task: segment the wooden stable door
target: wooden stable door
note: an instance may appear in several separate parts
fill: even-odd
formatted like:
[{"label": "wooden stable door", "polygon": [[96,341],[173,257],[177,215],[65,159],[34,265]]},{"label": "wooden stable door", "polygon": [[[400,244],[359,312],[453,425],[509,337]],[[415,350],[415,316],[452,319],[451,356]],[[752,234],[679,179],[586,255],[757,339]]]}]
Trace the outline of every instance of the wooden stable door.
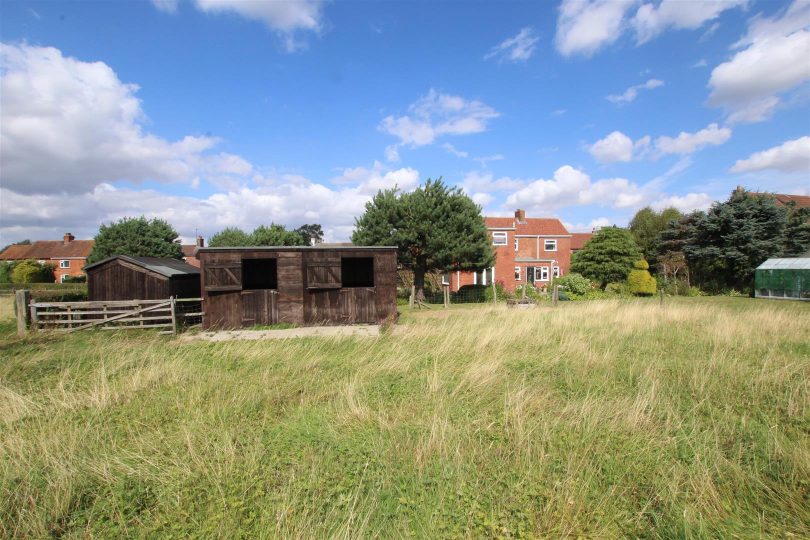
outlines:
[{"label": "wooden stable door", "polygon": [[249,327],[257,325],[269,325],[278,323],[278,294],[276,290],[262,289],[244,290],[241,292],[242,314],[242,327]]}]

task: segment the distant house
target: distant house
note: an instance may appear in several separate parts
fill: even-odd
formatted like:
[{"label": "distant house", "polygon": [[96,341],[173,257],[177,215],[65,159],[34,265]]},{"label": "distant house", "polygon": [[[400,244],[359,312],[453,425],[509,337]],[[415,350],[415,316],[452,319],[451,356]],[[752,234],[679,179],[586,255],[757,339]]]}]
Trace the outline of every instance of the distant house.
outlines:
[{"label": "distant house", "polygon": [[480,272],[457,271],[445,275],[444,282],[449,285],[452,291],[457,291],[464,285],[488,285],[494,282],[501,282],[506,290],[514,291],[516,287],[527,283],[542,288],[549,284],[553,278],[567,273],[570,267],[572,235],[557,218],[527,218],[524,210],[518,209],[513,217],[485,217],[485,222],[496,256],[495,266]]},{"label": "distant house", "polygon": [[197,249],[205,246],[204,237],[197,235],[195,244],[185,244],[181,245],[181,248],[183,259],[189,265],[199,268],[200,264],[199,260],[196,255]]},{"label": "distant house", "polygon": [[756,196],[769,197],[773,198],[777,206],[787,206],[791,204],[795,205],[795,208],[810,208],[810,196],[802,195],[763,193],[752,192],[751,195]]},{"label": "distant house", "polygon": [[61,241],[40,240],[28,245],[18,244],[10,246],[0,253],[0,261],[20,261],[30,259],[34,259],[43,264],[47,263],[55,265],[55,282],[61,283],[69,276],[76,277],[84,275],[83,268],[94,244],[94,240],[78,240],[70,233],[65,233]]},{"label": "distant house", "polygon": [[572,233],[571,244],[571,248],[572,254],[582,249],[587,242],[593,237],[593,233]]}]

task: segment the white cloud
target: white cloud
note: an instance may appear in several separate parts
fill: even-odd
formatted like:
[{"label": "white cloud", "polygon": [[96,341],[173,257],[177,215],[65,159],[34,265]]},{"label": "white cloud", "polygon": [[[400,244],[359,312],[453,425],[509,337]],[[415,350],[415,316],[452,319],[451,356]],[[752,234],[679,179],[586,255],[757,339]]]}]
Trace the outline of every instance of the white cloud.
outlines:
[{"label": "white cloud", "polygon": [[518,34],[505,40],[491,49],[484,57],[485,61],[496,57],[501,61],[508,61],[515,62],[528,60],[533,54],[539,39],[530,26],[520,30]]},{"label": "white cloud", "polygon": [[531,209],[546,212],[566,206],[595,204],[623,208],[636,206],[645,200],[644,189],[624,178],[605,179],[593,182],[587,174],[568,165],[556,169],[552,180],[541,179],[527,182],[525,187],[510,195],[505,202],[507,206]]},{"label": "white cloud", "polygon": [[593,218],[588,224],[578,223],[563,222],[564,225],[569,232],[587,232],[589,233],[597,229],[608,226],[612,224],[611,220],[605,217]]},{"label": "white cloud", "polygon": [[398,147],[398,145],[388,145],[385,149],[384,153],[385,155],[385,159],[390,162],[400,162],[400,157]]},{"label": "white cloud", "polygon": [[427,95],[409,106],[409,115],[397,117],[388,116],[382,120],[379,129],[399,138],[401,144],[407,144],[415,147],[431,144],[439,137],[445,135],[464,135],[485,132],[489,121],[500,115],[491,107],[477,100],[468,100],[458,96],[442,94],[432,88]]},{"label": "white cloud", "polygon": [[705,128],[695,133],[682,132],[676,137],[663,136],[659,137],[655,140],[655,146],[658,152],[662,154],[690,154],[706,146],[723,144],[731,137],[732,131],[726,127],[720,128],[715,122]]},{"label": "white cloud", "polygon": [[419,182],[419,172],[408,167],[388,172],[376,161],[372,168],[357,167],[344,170],[342,176],[336,179],[345,184],[332,188],[311,181],[298,175],[283,175],[266,185],[239,188],[218,192],[206,197],[172,195],[153,190],[137,190],[100,184],[91,191],[82,193],[21,194],[0,187],[0,237],[4,243],[25,238],[58,238],[68,229],[81,239],[96,235],[99,224],[115,221],[128,215],[165,218],[183,237],[192,238],[196,229],[208,237],[226,227],[234,226],[249,230],[272,221],[293,227],[314,221],[323,225],[328,241],[343,241],[349,239],[354,225],[354,217],[363,214],[365,204],[377,190],[397,186],[403,189],[413,189]]},{"label": "white cloud", "polygon": [[159,10],[164,12],[173,14],[177,12],[179,0],[151,0],[152,4]]},{"label": "white cloud", "polygon": [[484,207],[490,204],[494,200],[493,196],[487,193],[476,193],[471,196],[473,201],[478,205]]},{"label": "white cloud", "polygon": [[555,39],[555,44],[558,51],[565,56],[576,54],[590,56],[602,47],[610,44],[617,40],[623,31],[625,13],[638,2],[631,0],[564,0],[560,6]]},{"label": "white cloud", "polygon": [[620,162],[628,162],[636,158],[640,158],[644,156],[648,149],[650,144],[650,136],[645,136],[634,142],[626,135],[619,131],[614,131],[604,138],[589,146],[588,149],[592,156],[598,161],[603,163]]},{"label": "white cloud", "polygon": [[705,193],[690,193],[683,196],[663,196],[653,202],[650,206],[654,209],[658,211],[668,208],[673,207],[684,213],[687,213],[696,210],[705,210],[709,208],[714,200],[712,197]]},{"label": "white cloud", "polygon": [[699,68],[708,66],[708,63],[706,59],[701,59],[693,64],[691,67],[694,68]]},{"label": "white cloud", "polygon": [[486,168],[488,163],[494,161],[500,161],[506,158],[501,154],[494,154],[492,155],[483,156],[472,158],[477,162],[481,165],[479,166]]},{"label": "white cloud", "polygon": [[[322,0],[193,0],[196,8],[207,13],[234,13],[245,18],[259,21],[282,37],[287,50],[291,52],[303,47],[302,43],[295,38],[295,31],[320,31],[322,26]],[[153,5],[159,10],[169,13],[177,13],[178,0],[152,0]]]},{"label": "white cloud", "polygon": [[[575,54],[590,56],[600,49],[617,41],[630,29],[634,30],[637,45],[643,44],[668,29],[696,29],[717,18],[723,11],[747,4],[747,0],[695,0],[691,1],[677,0],[663,0],[659,2],[641,2],[641,0],[563,0],[559,12],[555,42],[557,50],[566,57]],[[639,3],[640,5],[632,17],[628,16]]]},{"label": "white cloud", "polygon": [[650,90],[664,85],[663,81],[656,79],[649,79],[647,82],[637,85],[629,87],[624,93],[616,95],[610,95],[606,97],[607,100],[617,104],[628,103],[635,100],[640,90]]},{"label": "white cloud", "polygon": [[742,49],[729,60],[715,67],[710,78],[709,85],[712,89],[709,101],[712,105],[724,107],[729,113],[729,122],[757,122],[769,119],[780,102],[780,95],[793,89],[810,79],[810,28],[810,3],[805,0],[796,0],[787,9],[771,18],[756,16],[750,21],[748,33],[734,46]]},{"label": "white cloud", "polygon": [[745,5],[748,0],[726,0],[720,1],[714,0],[694,1],[672,0],[663,0],[657,5],[650,3],[641,5],[632,20],[632,25],[636,34],[637,43],[644,43],[655,37],[670,27],[676,29],[697,29],[707,22],[716,19],[723,11]]},{"label": "white cloud", "polygon": [[191,182],[201,176],[211,181],[228,183],[233,175],[248,175],[252,166],[237,155],[210,153],[219,142],[216,138],[191,136],[172,142],[144,131],[145,116],[136,94],[138,86],[121,82],[114,71],[102,62],[85,62],[64,56],[57,48],[0,44],[0,93],[4,97],[0,112],[0,179],[4,188],[26,193],[65,191],[74,193],[91,190],[100,183],[121,180],[136,182],[151,180],[166,182]]},{"label": "white cloud", "polygon": [[459,150],[449,143],[446,143],[441,146],[450,153],[458,157],[467,158],[469,155],[469,153],[465,151]]},{"label": "white cloud", "polygon": [[798,139],[786,141],[782,144],[753,154],[746,159],[738,160],[731,169],[732,172],[740,173],[764,170],[775,170],[788,173],[799,172],[810,173],[810,136],[805,136]]},{"label": "white cloud", "polygon": [[514,191],[520,189],[525,186],[525,182],[520,180],[516,180],[506,176],[495,179],[491,172],[475,171],[471,171],[466,174],[461,184],[464,190],[469,194],[480,192]]}]

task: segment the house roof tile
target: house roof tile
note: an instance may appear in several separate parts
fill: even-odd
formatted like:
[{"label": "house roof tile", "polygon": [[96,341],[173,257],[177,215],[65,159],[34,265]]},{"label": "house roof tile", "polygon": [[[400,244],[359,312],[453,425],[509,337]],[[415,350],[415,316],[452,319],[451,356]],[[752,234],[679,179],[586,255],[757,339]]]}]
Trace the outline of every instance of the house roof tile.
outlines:
[{"label": "house roof tile", "polygon": [[571,243],[571,249],[574,250],[582,249],[587,241],[591,239],[594,233],[573,233]]},{"label": "house roof tile", "polygon": [[526,218],[524,222],[517,222],[513,217],[485,217],[485,223],[488,228],[508,228],[515,227],[515,234],[522,235],[559,235],[566,236],[570,234],[562,223],[557,218]]},{"label": "house roof tile", "polygon": [[61,240],[56,241],[36,241],[29,245],[23,245],[19,244],[10,246],[0,253],[0,260],[14,260],[35,259],[40,260],[70,258],[85,258],[89,256],[94,244],[94,240],[76,240],[66,243]]}]

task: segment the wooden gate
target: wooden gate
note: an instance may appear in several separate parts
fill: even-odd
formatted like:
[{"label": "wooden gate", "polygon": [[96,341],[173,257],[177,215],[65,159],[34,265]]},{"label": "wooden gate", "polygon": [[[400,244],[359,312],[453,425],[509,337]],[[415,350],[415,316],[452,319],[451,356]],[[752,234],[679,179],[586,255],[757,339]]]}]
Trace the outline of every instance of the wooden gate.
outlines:
[{"label": "wooden gate", "polygon": [[242,327],[248,327],[258,325],[270,325],[278,323],[278,294],[277,290],[263,289],[245,290],[241,291],[242,315]]}]

